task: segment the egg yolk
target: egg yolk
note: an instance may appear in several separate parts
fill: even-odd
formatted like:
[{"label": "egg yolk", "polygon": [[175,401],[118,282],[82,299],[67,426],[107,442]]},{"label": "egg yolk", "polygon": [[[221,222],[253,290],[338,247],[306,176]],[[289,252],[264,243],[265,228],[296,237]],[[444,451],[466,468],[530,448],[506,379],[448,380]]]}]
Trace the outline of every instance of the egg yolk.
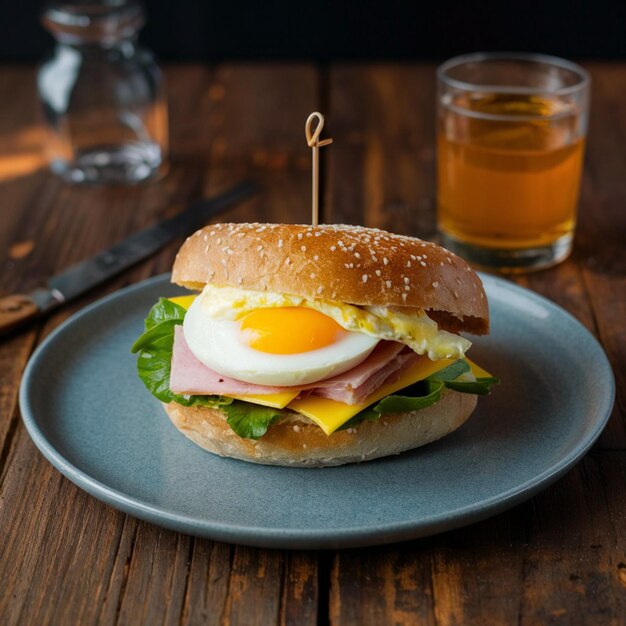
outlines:
[{"label": "egg yolk", "polygon": [[245,314],[241,319],[242,338],[249,347],[262,352],[274,354],[292,354],[308,352],[328,346],[338,340],[346,331],[331,318],[316,310],[303,307],[279,307],[258,309]]}]

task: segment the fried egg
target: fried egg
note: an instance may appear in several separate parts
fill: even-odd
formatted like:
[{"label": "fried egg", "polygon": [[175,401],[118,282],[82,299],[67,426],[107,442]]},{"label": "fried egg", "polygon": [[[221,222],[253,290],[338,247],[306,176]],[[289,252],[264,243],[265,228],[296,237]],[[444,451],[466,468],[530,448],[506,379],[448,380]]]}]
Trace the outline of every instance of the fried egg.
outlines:
[{"label": "fried egg", "polygon": [[[435,321],[431,320],[425,312],[416,309],[406,310],[396,307],[374,306],[362,307],[330,300],[310,298],[288,294],[268,292],[261,292],[207,284],[196,300],[208,318],[215,320],[237,321],[247,314],[260,310],[292,308],[302,308],[316,311],[333,320],[344,330],[361,334],[380,340],[398,341],[408,346],[418,354],[427,356],[432,360],[458,358],[462,358],[471,345],[470,341],[458,335],[439,329]],[[296,325],[284,334],[297,334],[298,326]],[[271,317],[272,313],[263,314]]]},{"label": "fried egg", "polygon": [[346,330],[332,318],[312,307],[253,307],[239,311],[240,315],[212,315],[203,304],[203,298],[197,298],[190,306],[184,320],[183,330],[187,344],[197,358],[219,374],[254,384],[278,386],[298,386],[318,381],[344,372],[364,361],[380,340],[364,333]]}]

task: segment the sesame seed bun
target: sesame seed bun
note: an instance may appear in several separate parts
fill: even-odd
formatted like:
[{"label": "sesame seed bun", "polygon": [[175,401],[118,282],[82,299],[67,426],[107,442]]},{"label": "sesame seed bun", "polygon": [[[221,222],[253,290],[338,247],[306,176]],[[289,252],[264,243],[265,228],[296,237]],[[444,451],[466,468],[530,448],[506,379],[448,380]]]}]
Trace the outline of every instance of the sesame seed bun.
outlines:
[{"label": "sesame seed bun", "polygon": [[465,261],[438,245],[415,238],[357,226],[331,225],[312,226],[280,224],[213,224],[198,231],[184,242],[174,262],[172,281],[191,289],[201,289],[208,283],[251,290],[287,293],[306,297],[328,299],[358,305],[376,305],[406,307],[423,309],[445,329],[483,334],[489,331],[489,317],[487,299],[480,279]]},{"label": "sesame seed bun", "polygon": [[297,467],[311,467],[334,466],[349,463],[365,461],[400,453],[432,442],[459,428],[474,410],[477,402],[476,396],[448,390],[437,404],[418,411],[382,416],[378,422],[364,422],[352,429],[337,431],[328,437],[317,425],[298,415],[285,410],[283,420],[271,426],[266,434],[258,440],[244,439],[235,434],[227,423],[225,414],[217,408],[197,407],[185,407],[175,403],[164,404],[165,410],[176,428],[199,446],[215,454],[261,464]]}]

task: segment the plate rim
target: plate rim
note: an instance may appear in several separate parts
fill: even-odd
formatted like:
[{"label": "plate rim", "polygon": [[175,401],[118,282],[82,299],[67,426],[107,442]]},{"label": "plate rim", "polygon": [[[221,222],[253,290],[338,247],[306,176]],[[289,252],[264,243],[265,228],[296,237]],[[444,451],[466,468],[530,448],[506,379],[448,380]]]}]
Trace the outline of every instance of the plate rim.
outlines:
[{"label": "plate rim", "polygon": [[348,526],[331,529],[275,528],[216,522],[205,518],[186,515],[173,510],[151,504],[137,497],[108,486],[72,464],[46,437],[40,428],[29,398],[34,369],[51,344],[75,322],[101,306],[168,279],[171,273],[164,273],[127,286],[95,301],[72,315],[51,332],[34,351],[25,368],[19,390],[19,404],[22,420],[30,437],[43,456],[69,480],[94,497],[117,509],[153,524],[189,534],[219,541],[266,548],[306,549],[364,547],[414,539],[458,528],[490,517],[526,500],[556,481],[574,466],[588,451],[603,431],[611,415],[615,398],[615,381],[610,362],[601,344],[591,332],[572,314],[547,298],[498,276],[478,273],[483,282],[492,283],[501,288],[510,289],[566,317],[590,338],[606,371],[601,378],[607,386],[604,405],[597,408],[598,418],[591,433],[556,462],[534,477],[504,492],[434,515],[383,524]]}]

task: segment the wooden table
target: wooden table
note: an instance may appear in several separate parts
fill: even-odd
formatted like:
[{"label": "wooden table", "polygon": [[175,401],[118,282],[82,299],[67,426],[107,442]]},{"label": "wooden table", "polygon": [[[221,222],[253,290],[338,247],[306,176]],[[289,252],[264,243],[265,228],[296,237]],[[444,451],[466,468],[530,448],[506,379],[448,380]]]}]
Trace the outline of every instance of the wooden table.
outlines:
[{"label": "wooden table", "polygon": [[[34,448],[18,416],[17,393],[24,366],[34,347],[73,311],[123,286],[169,269],[180,241],[147,262],[62,310],[40,325],[0,344],[0,624],[302,624],[626,624],[626,64],[587,64],[593,76],[593,102],[578,233],[573,257],[555,269],[516,279],[571,311],[604,344],[617,377],[618,399],[610,424],[591,453],[561,481],[522,506],[471,527],[413,542],[370,549],[329,552],[287,552],[226,545],[178,534],[135,520],[93,499],[60,475]],[[324,220],[334,222],[361,223],[429,238],[434,229],[434,65],[336,65],[322,70],[310,65],[226,65],[217,66],[181,65],[166,68],[171,112],[172,168],[162,181],[124,189],[67,187],[41,167],[41,132],[35,122],[34,68],[4,66],[0,73],[0,293],[31,290],[52,274],[148,224],[171,215],[192,199],[216,192],[247,174],[263,181],[265,195],[234,210],[228,219],[295,222],[309,219],[310,156],[304,140],[304,121],[312,110],[324,111],[334,143],[323,155]]]}]

